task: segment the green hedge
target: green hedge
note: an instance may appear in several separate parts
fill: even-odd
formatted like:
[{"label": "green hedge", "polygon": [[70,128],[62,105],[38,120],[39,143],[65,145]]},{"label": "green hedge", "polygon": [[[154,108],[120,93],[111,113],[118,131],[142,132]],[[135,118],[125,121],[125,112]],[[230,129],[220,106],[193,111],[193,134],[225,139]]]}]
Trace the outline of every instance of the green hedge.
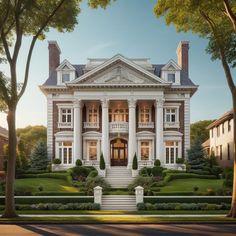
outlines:
[{"label": "green hedge", "polygon": [[55,192],[51,191],[45,192],[47,191],[43,192],[45,191],[41,192],[35,192],[34,195],[37,196],[87,196],[87,193],[85,192]]},{"label": "green hedge", "polygon": [[191,178],[208,179],[216,179],[216,176],[212,175],[202,175],[191,173],[169,173],[165,176],[164,181],[166,183],[172,180],[179,179]]},{"label": "green hedge", "polygon": [[[17,204],[30,204],[47,203],[59,203],[63,204],[72,203],[92,203],[94,202],[94,198],[93,197],[89,198],[65,198],[61,197],[61,198],[48,197],[46,198],[38,197],[34,198],[36,197],[32,198],[15,198],[16,205]],[[0,199],[0,205],[4,205],[5,200],[2,196]]]},{"label": "green hedge", "polygon": [[[100,210],[100,204],[90,203],[69,203],[65,204],[57,203],[41,203],[37,204],[16,204],[16,210],[56,210]],[[2,205],[0,205],[0,210],[4,210],[4,206]]]},{"label": "green hedge", "polygon": [[170,192],[164,193],[166,192],[160,192],[153,190],[152,191],[154,196],[194,196],[194,192],[186,192],[188,191],[184,192]]},{"label": "green hedge", "polygon": [[231,205],[229,204],[222,203],[222,204],[196,203],[154,203],[156,204],[148,203],[138,203],[137,206],[138,210],[201,210],[205,211],[210,210],[229,210]]},{"label": "green hedge", "polygon": [[169,197],[163,198],[150,198],[144,197],[144,202],[147,203],[153,203],[151,204],[160,203],[213,203],[217,204],[224,203],[231,203],[231,198],[222,197],[221,199],[220,197],[214,198],[209,197],[205,198],[201,198],[197,196],[193,198],[180,198],[182,197],[176,198],[167,198]]}]

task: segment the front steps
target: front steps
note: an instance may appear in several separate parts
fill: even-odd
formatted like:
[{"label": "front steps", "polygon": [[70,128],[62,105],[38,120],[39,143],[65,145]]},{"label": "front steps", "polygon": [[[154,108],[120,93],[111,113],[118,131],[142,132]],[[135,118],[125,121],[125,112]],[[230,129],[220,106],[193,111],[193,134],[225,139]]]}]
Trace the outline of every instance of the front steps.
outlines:
[{"label": "front steps", "polygon": [[103,195],[102,198],[101,210],[115,210],[120,211],[118,210],[125,211],[135,211],[137,210],[136,203],[136,197],[132,195]]},{"label": "front steps", "polygon": [[127,188],[129,184],[133,181],[134,178],[132,178],[132,172],[131,170],[126,168],[127,167],[111,167],[111,168],[106,170],[106,178],[105,176],[106,181],[110,184],[112,188]]}]

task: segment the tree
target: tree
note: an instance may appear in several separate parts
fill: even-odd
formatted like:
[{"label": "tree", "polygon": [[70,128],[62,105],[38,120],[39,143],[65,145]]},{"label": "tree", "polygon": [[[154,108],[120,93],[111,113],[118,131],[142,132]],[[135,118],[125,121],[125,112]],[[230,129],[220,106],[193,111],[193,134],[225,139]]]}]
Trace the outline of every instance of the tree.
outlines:
[{"label": "tree", "polygon": [[[1,104],[5,105],[5,109],[7,112],[7,118],[9,134],[9,150],[8,165],[6,177],[5,205],[5,209],[2,217],[7,217],[9,218],[17,216],[15,209],[14,194],[14,183],[16,159],[16,138],[15,115],[18,102],[23,95],[27,86],[32,55],[36,41],[45,38],[45,33],[54,28],[60,32],[68,32],[72,31],[77,23],[77,16],[80,11],[79,5],[82,0],[50,0],[46,1],[36,0],[17,0],[13,1],[9,0],[1,0],[0,5],[0,63],[4,60],[6,61],[9,67],[10,77],[8,81],[5,80],[5,76],[1,73],[0,80],[0,96]],[[17,63],[22,44],[25,37],[31,38],[29,45],[25,66],[25,70],[23,78],[18,78],[17,69]],[[110,3],[110,0],[88,0],[89,5],[93,8],[100,6],[104,8]],[[19,87],[19,81],[23,81]]]},{"label": "tree", "polygon": [[99,165],[101,170],[105,170],[105,162],[103,154],[103,152],[100,156],[100,161]]},{"label": "tree", "polygon": [[196,140],[188,151],[188,164],[190,164],[190,169],[198,170],[202,170],[206,163],[206,159],[204,157],[204,153],[201,143],[202,145],[202,142],[200,138],[196,139]]},{"label": "tree", "polygon": [[16,132],[17,132],[17,137],[21,142],[22,144],[20,145],[24,145],[24,149],[26,157],[29,159],[29,158],[34,147],[39,141],[46,142],[47,140],[47,128],[44,126],[38,125],[36,126],[28,126],[24,128],[18,128]]},{"label": "tree", "polygon": [[32,152],[31,157],[30,169],[34,171],[41,170],[46,170],[47,168],[48,163],[47,150],[47,146],[45,142],[39,141],[41,142],[38,142]]},{"label": "tree", "polygon": [[[166,21],[167,25],[174,24],[178,32],[183,31],[185,32],[190,31],[204,38],[208,39],[208,43],[207,52],[211,54],[213,60],[220,59],[232,98],[234,114],[234,145],[236,148],[236,88],[232,73],[232,68],[236,66],[236,2],[233,0],[213,0],[209,1],[201,0],[158,0],[154,9],[154,11],[157,17],[164,16]],[[228,215],[229,216],[236,218],[236,154],[235,152],[234,161],[234,180],[231,209]]]},{"label": "tree", "polygon": [[133,159],[132,168],[133,170],[137,170],[138,168],[137,156],[135,152]]},{"label": "tree", "polygon": [[192,145],[196,140],[198,138],[200,138],[202,143],[209,139],[209,130],[207,130],[207,126],[213,122],[215,120],[202,120],[204,121],[199,121],[192,124],[191,123],[190,130],[190,141]]}]

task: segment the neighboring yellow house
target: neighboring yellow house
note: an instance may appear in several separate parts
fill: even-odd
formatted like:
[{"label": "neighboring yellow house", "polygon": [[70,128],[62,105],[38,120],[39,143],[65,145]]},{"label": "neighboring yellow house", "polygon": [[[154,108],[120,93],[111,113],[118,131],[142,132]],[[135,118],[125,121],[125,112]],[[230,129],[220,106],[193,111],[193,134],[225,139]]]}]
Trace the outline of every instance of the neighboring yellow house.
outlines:
[{"label": "neighboring yellow house", "polygon": [[209,143],[210,149],[210,153],[214,153],[219,163],[222,167],[226,167],[233,166],[234,154],[233,132],[234,128],[233,119],[233,108],[218,119],[216,120],[207,127],[208,130],[209,128],[210,145]]}]

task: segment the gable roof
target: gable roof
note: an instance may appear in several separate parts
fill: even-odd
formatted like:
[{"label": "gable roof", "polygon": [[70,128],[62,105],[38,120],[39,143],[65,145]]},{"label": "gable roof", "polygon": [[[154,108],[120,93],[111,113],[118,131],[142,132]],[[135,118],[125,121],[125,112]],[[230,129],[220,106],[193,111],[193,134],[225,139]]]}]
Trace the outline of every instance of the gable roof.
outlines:
[{"label": "gable roof", "polygon": [[[53,86],[57,86],[57,70],[53,71],[45,82],[42,86],[42,87]],[[182,70],[179,72],[181,73],[180,80],[181,85],[179,86],[196,86],[191,80],[186,73]],[[76,77],[78,78],[88,73],[85,69],[86,65],[84,64],[72,64],[72,65],[75,69]],[[161,77],[161,71],[164,66],[165,68],[165,64],[152,64],[153,68],[153,75],[158,76],[156,77]],[[148,71],[144,69],[143,69],[146,73]],[[151,72],[148,73],[152,74]],[[136,65],[134,62],[133,63]]]},{"label": "gable roof", "polygon": [[65,84],[69,85],[74,85],[78,83],[80,83],[96,73],[98,73],[103,70],[109,67],[110,66],[120,62],[131,67],[131,68],[136,70],[147,76],[151,78],[155,81],[159,83],[169,85],[170,83],[152,73],[146,70],[137,64],[126,58],[120,54],[115,55],[115,56],[99,65],[90,71],[84,74],[76,79],[71,81]]},{"label": "gable roof", "polygon": [[169,67],[172,66],[176,69],[174,70],[181,70],[181,67],[172,59],[168,61],[167,64],[164,65],[164,67],[162,67],[162,70],[169,70]]},{"label": "gable roof", "polygon": [[233,107],[232,109],[223,114],[221,117],[213,122],[208,126],[207,125],[207,129],[210,129],[218,126],[224,122],[228,120],[233,119]]}]

